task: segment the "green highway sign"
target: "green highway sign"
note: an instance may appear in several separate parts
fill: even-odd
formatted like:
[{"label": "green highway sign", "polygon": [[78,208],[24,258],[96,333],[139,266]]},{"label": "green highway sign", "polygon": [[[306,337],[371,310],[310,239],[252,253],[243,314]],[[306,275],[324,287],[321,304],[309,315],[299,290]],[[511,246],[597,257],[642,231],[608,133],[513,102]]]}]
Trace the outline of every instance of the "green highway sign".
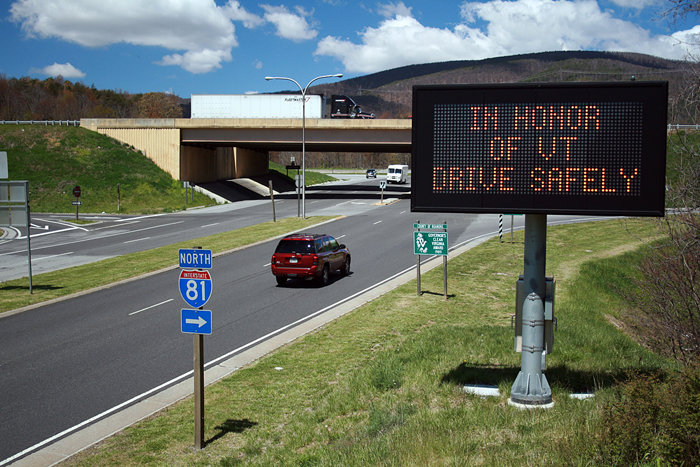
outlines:
[{"label": "green highway sign", "polygon": [[448,252],[448,232],[420,232],[414,231],[414,255],[438,255],[447,256]]},{"label": "green highway sign", "polygon": [[440,229],[447,230],[448,227],[447,224],[414,224],[414,229]]}]

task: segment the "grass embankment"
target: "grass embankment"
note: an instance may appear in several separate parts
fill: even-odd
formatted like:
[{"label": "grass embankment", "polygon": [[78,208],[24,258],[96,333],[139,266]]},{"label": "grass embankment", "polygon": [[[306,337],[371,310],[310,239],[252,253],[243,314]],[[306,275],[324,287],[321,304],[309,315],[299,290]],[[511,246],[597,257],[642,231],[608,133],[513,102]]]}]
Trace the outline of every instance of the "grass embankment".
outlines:
[{"label": "grass embankment", "polygon": [[[520,355],[514,352],[510,316],[513,312],[514,284],[523,266],[523,234],[517,233],[514,245],[492,240],[448,262],[450,300],[442,299],[442,267],[422,275],[423,296],[418,297],[412,281],[222,380],[206,389],[206,449],[193,451],[193,403],[190,398],[68,460],[65,465],[78,466],[172,465],[269,466],[375,466],[484,465],[488,466],[577,465],[602,465],[595,443],[600,431],[601,406],[611,399],[617,381],[626,379],[626,370],[665,371],[673,364],[645,350],[625,334],[624,315],[630,311],[614,287],[629,287],[629,267],[646,253],[635,236],[647,238],[659,235],[650,221],[612,221],[548,228],[547,274],[557,278],[555,315],[559,318],[553,355],[548,356],[546,374],[556,402],[553,409],[522,411],[507,405],[510,389],[520,368]],[[499,386],[501,397],[482,398],[464,393],[464,384],[490,384]],[[595,391],[595,399],[579,400],[568,398],[572,392]]]},{"label": "grass embankment", "polygon": [[[70,204],[75,200],[72,191],[74,186],[79,185],[82,191],[80,211],[87,213],[123,213],[127,214],[168,212],[186,209],[185,191],[182,185],[141,153],[128,146],[106,136],[78,127],[27,125],[0,125],[0,151],[6,151],[8,156],[9,179],[14,180],[29,180],[29,196],[32,212],[74,212],[75,207]],[[211,199],[199,193],[195,193],[193,205],[198,206],[216,204]],[[120,187],[121,201],[118,211],[117,183]]]},{"label": "grass embankment", "polygon": [[178,249],[199,246],[211,250],[215,254],[258,242],[262,239],[269,239],[293,231],[301,230],[308,226],[333,219],[327,216],[317,216],[304,219],[296,217],[283,219],[276,222],[268,222],[223,233],[140,252],[120,256],[88,264],[41,274],[34,275],[32,283],[33,294],[29,294],[28,277],[0,283],[0,313],[98,287],[172,266],[177,264]]}]

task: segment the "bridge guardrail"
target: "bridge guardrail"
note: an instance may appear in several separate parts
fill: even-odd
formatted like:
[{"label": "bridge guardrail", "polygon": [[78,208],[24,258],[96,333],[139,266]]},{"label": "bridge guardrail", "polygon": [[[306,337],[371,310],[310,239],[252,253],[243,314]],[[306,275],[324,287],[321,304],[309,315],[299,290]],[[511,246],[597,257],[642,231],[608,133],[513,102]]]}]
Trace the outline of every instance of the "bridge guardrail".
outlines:
[{"label": "bridge guardrail", "polygon": [[80,126],[80,120],[62,120],[54,121],[56,120],[40,121],[29,120],[25,121],[19,120],[14,120],[10,121],[0,120],[0,124],[4,124],[25,125],[29,124],[33,125],[60,126],[64,125],[67,126]]}]

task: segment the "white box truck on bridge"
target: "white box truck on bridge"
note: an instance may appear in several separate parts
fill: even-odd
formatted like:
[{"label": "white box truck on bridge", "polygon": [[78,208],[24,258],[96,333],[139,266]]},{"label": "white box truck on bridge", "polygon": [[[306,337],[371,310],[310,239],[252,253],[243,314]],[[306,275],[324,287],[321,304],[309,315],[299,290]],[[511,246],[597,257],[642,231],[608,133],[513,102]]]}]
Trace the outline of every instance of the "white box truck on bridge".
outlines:
[{"label": "white box truck on bridge", "polygon": [[[191,118],[302,118],[302,96],[298,94],[230,94],[224,95],[192,94],[191,99]],[[318,95],[306,95],[306,118],[313,118],[317,119],[326,117],[326,100],[324,96]]]}]

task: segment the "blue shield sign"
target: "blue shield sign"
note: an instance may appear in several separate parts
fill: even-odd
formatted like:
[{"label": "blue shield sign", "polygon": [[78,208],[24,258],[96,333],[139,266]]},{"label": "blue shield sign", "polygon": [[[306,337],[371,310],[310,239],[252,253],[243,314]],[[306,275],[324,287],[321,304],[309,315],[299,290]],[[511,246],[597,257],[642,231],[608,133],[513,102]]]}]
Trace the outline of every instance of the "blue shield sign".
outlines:
[{"label": "blue shield sign", "polygon": [[179,268],[198,269],[212,269],[212,250],[196,249],[179,249],[178,257],[179,261]]},{"label": "blue shield sign", "polygon": [[190,307],[197,308],[204,306],[212,295],[212,281],[209,271],[186,270],[182,270],[179,279],[179,288],[181,295],[184,300]]},{"label": "blue shield sign", "polygon": [[212,332],[212,312],[209,310],[199,310],[181,309],[181,329],[182,333],[197,334],[203,334],[210,335]]}]

